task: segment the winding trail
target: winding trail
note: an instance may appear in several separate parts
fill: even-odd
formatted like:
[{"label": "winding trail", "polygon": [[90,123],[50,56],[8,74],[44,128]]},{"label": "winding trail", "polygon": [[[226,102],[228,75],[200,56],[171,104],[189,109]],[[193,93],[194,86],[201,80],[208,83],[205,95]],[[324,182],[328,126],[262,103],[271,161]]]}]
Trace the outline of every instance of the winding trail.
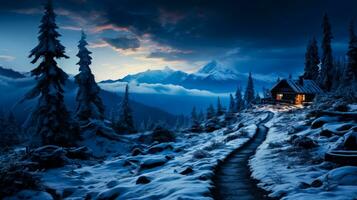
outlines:
[{"label": "winding trail", "polygon": [[274,114],[268,111],[268,116],[264,119],[257,125],[258,129],[254,137],[248,142],[230,154],[216,169],[215,175],[213,179],[214,185],[213,195],[214,199],[221,200],[254,200],[267,199],[267,192],[257,187],[257,182],[250,177],[251,173],[248,164],[249,159],[253,155],[260,144],[265,140],[268,129],[264,124],[271,120]]}]

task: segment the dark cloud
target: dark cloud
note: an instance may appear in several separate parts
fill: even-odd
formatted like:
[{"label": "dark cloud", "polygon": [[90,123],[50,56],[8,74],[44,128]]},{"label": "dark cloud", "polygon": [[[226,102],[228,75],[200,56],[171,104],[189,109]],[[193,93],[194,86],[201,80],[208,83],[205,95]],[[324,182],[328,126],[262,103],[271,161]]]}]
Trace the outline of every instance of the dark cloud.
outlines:
[{"label": "dark cloud", "polygon": [[[332,0],[251,0],[169,0],[100,0],[63,0],[55,2],[58,7],[69,10],[86,18],[90,13],[95,12],[100,16],[100,20],[92,22],[99,26],[112,25],[126,28],[138,36],[149,35],[151,39],[160,44],[169,46],[178,51],[168,52],[152,52],[148,57],[159,57],[169,60],[208,60],[223,57],[238,65],[247,65],[242,69],[254,68],[263,72],[275,70],[296,71],[302,68],[305,45],[313,35],[321,40],[321,18],[326,11],[330,16],[335,42],[346,42],[348,35],[347,29],[349,20],[356,17],[357,0],[342,0],[338,1]],[[139,47],[140,43],[134,39],[107,39],[105,41],[117,48],[125,49]],[[0,0],[2,10],[13,8],[31,8],[35,5],[24,0],[18,0],[10,1]],[[237,48],[241,49],[237,53],[226,56],[227,52]],[[333,52],[343,55],[343,48],[338,49]]]},{"label": "dark cloud", "polygon": [[111,46],[117,49],[125,49],[123,50],[130,49],[136,49],[140,47],[140,41],[136,38],[122,37],[119,37],[115,38],[103,38],[103,40],[109,44]]}]

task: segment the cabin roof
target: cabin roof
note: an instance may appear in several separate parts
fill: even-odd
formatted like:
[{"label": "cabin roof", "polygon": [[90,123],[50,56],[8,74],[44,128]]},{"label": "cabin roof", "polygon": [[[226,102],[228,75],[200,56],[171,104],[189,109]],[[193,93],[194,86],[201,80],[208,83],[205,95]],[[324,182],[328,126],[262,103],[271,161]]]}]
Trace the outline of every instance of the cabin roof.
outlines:
[{"label": "cabin roof", "polygon": [[288,79],[283,79],[277,83],[273,86],[272,90],[277,89],[281,83],[286,82],[291,88],[294,92],[298,93],[311,94],[322,93],[323,91],[318,85],[315,81],[311,80],[303,79],[302,82],[298,80]]}]

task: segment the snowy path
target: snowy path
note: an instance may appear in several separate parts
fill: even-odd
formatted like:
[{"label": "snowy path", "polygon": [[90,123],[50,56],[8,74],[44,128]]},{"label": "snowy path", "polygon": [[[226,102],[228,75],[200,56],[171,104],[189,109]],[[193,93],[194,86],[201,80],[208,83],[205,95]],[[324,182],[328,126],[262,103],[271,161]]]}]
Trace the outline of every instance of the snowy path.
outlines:
[{"label": "snowy path", "polygon": [[265,192],[258,188],[257,189],[256,183],[252,180],[250,176],[250,172],[248,164],[249,159],[255,152],[257,148],[265,139],[268,128],[263,125],[273,118],[273,113],[269,112],[268,116],[258,124],[258,131],[253,139],[235,151],[235,152],[228,156],[226,160],[217,168],[216,174],[214,180],[215,189],[214,194],[214,199],[226,200],[224,199],[234,200],[238,199],[240,200],[244,200],[265,199]]}]

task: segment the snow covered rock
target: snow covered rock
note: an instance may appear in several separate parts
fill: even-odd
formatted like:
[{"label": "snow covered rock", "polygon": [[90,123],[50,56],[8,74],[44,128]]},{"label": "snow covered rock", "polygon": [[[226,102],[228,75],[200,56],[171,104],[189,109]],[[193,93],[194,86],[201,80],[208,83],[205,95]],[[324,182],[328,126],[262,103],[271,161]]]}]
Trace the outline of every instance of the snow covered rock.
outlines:
[{"label": "snow covered rock", "polygon": [[152,154],[158,153],[163,151],[166,150],[173,150],[173,148],[171,144],[165,143],[161,143],[163,144],[158,144],[151,147],[147,150],[147,153]]},{"label": "snow covered rock", "polygon": [[81,146],[83,147],[73,148],[68,148],[66,153],[66,157],[73,159],[77,159],[86,160],[92,157],[92,150],[85,146]]},{"label": "snow covered rock", "polygon": [[306,149],[310,149],[316,147],[317,145],[317,143],[313,140],[310,138],[306,136],[295,136],[297,137],[293,137],[292,136],[291,141],[294,146]]},{"label": "snow covered rock", "polygon": [[43,191],[27,190],[22,190],[14,196],[12,197],[4,198],[4,200],[16,200],[20,199],[33,200],[53,200],[53,197],[48,193]]},{"label": "snow covered rock", "polygon": [[205,125],[205,131],[208,132],[212,132],[219,129],[220,127],[221,129],[221,127],[218,120],[215,118],[209,120],[208,121]]},{"label": "snow covered rock", "polygon": [[321,186],[327,190],[332,190],[332,189],[337,187],[338,186],[357,186],[357,167],[351,166],[343,166],[345,167],[340,167],[332,170],[314,180],[311,185],[313,187],[321,187]]},{"label": "snow covered rock", "polygon": [[312,129],[316,129],[322,127],[325,123],[330,122],[337,121],[338,118],[336,117],[331,117],[323,116],[325,117],[320,117],[316,119],[312,122],[311,127]]},{"label": "snow covered rock", "polygon": [[179,173],[182,175],[187,175],[192,173],[193,171],[192,167],[187,167],[186,169]]},{"label": "snow covered rock", "polygon": [[343,147],[347,150],[357,150],[357,132],[352,132],[352,133],[348,135],[344,142]]},{"label": "snow covered rock", "polygon": [[138,148],[134,148],[132,151],[131,155],[133,156],[142,155],[144,154],[142,150]]},{"label": "snow covered rock", "polygon": [[327,129],[323,129],[319,134],[321,136],[330,138],[330,136],[331,138],[334,134],[335,133]]},{"label": "snow covered rock", "polygon": [[141,176],[137,179],[136,184],[147,184],[151,182],[151,180],[146,176]]},{"label": "snow covered rock", "polygon": [[196,159],[201,159],[206,158],[211,156],[211,155],[208,151],[201,149],[197,150],[193,153],[193,158]]},{"label": "snow covered rock", "polygon": [[32,173],[27,171],[23,166],[15,165],[10,165],[12,166],[3,167],[0,171],[0,199],[2,199],[7,196],[13,195],[17,193],[22,190],[30,189],[35,190],[39,190],[43,188],[38,177]]},{"label": "snow covered rock", "polygon": [[152,142],[156,141],[160,143],[167,142],[174,142],[176,137],[174,133],[167,129],[161,126],[158,126],[153,130],[152,135]]},{"label": "snow covered rock", "polygon": [[168,161],[166,157],[165,156],[161,156],[159,157],[153,158],[149,158],[142,161],[140,165],[140,169],[142,170],[149,169],[161,166],[163,165]]},{"label": "snow covered rock", "polygon": [[40,169],[44,169],[55,168],[64,166],[67,161],[66,154],[67,153],[63,148],[53,145],[45,145],[47,146],[40,147],[34,150],[30,153],[30,159],[33,161],[38,163],[38,168]]}]

